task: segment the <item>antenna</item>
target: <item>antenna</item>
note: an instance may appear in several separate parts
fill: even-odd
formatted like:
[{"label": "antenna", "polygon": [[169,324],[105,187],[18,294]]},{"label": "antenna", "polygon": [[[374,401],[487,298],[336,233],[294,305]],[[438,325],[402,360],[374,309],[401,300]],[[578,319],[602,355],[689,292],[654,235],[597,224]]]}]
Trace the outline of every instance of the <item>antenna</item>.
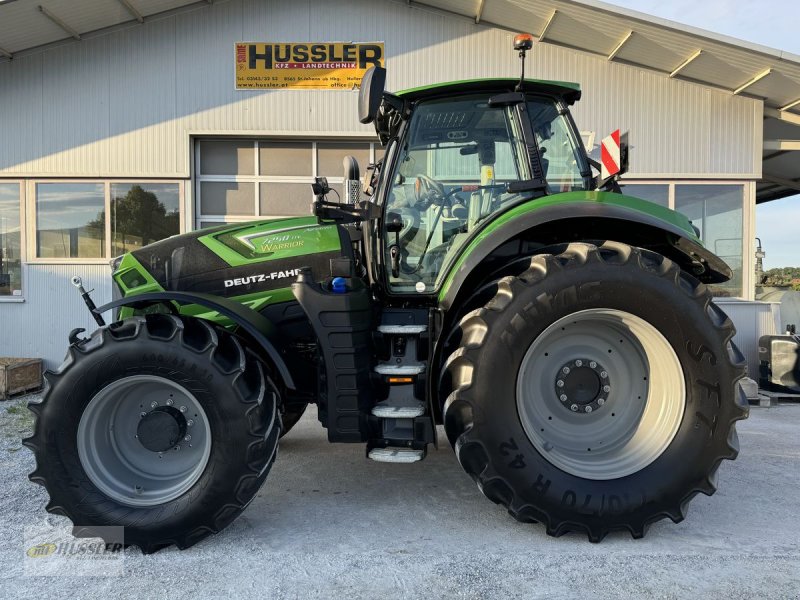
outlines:
[{"label": "antenna", "polygon": [[515,89],[515,91],[519,92],[523,90],[524,79],[525,75],[525,64],[526,52],[532,48],[533,44],[533,36],[529,33],[524,33],[514,36],[514,49],[519,51],[519,56],[521,60],[521,73],[520,80]]}]

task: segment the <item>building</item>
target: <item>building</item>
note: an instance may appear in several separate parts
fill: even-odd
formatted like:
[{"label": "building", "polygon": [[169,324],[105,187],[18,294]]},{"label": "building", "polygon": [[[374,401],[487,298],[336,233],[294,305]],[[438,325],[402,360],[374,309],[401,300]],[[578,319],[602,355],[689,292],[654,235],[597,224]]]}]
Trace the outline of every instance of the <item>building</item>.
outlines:
[{"label": "building", "polygon": [[70,329],[94,326],[69,278],[79,274],[98,303],[110,300],[109,259],[127,250],[169,235],[217,223],[308,212],[313,176],[319,174],[341,183],[341,157],[353,153],[363,166],[381,154],[371,127],[358,124],[354,89],[235,89],[236,42],[382,42],[389,89],[396,90],[439,81],[519,75],[519,62],[510,45],[514,31],[529,31],[539,38],[526,69],[532,77],[580,82],[584,98],[572,109],[587,146],[596,155],[600,138],[617,128],[630,132],[631,167],[623,182],[630,193],[685,212],[701,230],[705,243],[735,269],[734,281],[717,289],[718,295],[753,300],[753,245],[755,204],[798,192],[800,181],[800,57],[588,0],[349,0],[345,2],[250,0],[4,0],[0,6],[0,355],[45,357],[51,367],[61,359]]}]

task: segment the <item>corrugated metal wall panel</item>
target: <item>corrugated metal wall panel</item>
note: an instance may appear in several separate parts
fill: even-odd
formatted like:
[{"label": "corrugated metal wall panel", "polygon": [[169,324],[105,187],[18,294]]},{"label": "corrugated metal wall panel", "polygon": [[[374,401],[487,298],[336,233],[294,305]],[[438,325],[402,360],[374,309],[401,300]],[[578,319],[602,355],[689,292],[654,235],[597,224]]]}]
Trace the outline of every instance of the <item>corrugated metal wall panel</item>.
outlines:
[{"label": "corrugated metal wall panel", "polygon": [[27,265],[23,282],[26,302],[22,303],[0,303],[0,320],[2,327],[0,338],[0,356],[39,357],[47,360],[47,368],[55,368],[64,358],[69,332],[76,327],[85,328],[89,333],[98,327],[91,318],[79,294],[69,281],[73,275],[81,276],[86,290],[94,289],[92,296],[97,305],[111,301],[110,269],[107,265]]},{"label": "corrugated metal wall panel", "polygon": [[37,172],[44,174],[84,174],[90,176],[109,171],[108,157],[114,141],[109,138],[109,48],[112,41],[107,35],[83,44],[71,44],[45,51],[42,56],[43,91],[42,96],[42,158],[38,161]]},{"label": "corrugated metal wall panel", "polygon": [[553,46],[541,45],[536,50],[533,72],[546,78],[563,78],[580,81],[583,92],[582,99],[572,111],[580,129],[595,131],[597,144],[604,135],[617,128],[629,132],[630,154],[630,174],[680,174],[698,176],[716,174],[742,175],[755,173],[760,143],[756,130],[756,108],[760,111],[760,102],[727,94],[623,64],[610,63],[589,55]]},{"label": "corrugated metal wall panel", "polygon": [[758,340],[761,336],[780,333],[779,314],[779,304],[766,302],[753,302],[718,299],[717,303],[730,318],[737,330],[733,340],[745,357],[748,367],[748,376],[757,381],[759,370]]},{"label": "corrugated metal wall panel", "polygon": [[42,119],[43,86],[42,67],[43,56],[39,54],[20,58],[13,61],[0,64],[0,108],[0,148],[0,174],[9,170],[19,173],[33,173],[39,164],[34,159],[42,156],[42,140],[43,136]]},{"label": "corrugated metal wall panel", "polygon": [[[153,22],[146,27],[135,27],[124,30],[115,35],[109,47],[109,80],[108,84],[109,102],[109,172],[126,173],[130,176],[150,176],[154,170],[163,173],[177,173],[183,165],[180,152],[185,150],[179,140],[176,118],[176,60],[175,19],[168,19]],[[162,69],[152,69],[153,64],[162,64]]]},{"label": "corrugated metal wall panel", "polygon": [[[519,63],[511,48],[511,34],[436,11],[396,2],[360,0],[338,3],[232,0],[58,48],[0,65],[0,101],[14,109],[0,112],[0,130],[5,134],[0,156],[0,176],[25,174],[77,176],[188,176],[189,132],[298,132],[319,131],[371,133],[371,129],[357,123],[354,91],[301,91],[269,92],[235,91],[233,81],[233,44],[237,41],[375,40],[385,41],[391,90],[458,78],[516,75]],[[632,174],[740,174],[757,172],[761,139],[755,135],[761,103],[594,56],[543,43],[534,48],[528,70],[530,76],[581,82],[585,98],[574,110],[580,129],[597,132],[596,140],[617,127],[630,131]]]}]

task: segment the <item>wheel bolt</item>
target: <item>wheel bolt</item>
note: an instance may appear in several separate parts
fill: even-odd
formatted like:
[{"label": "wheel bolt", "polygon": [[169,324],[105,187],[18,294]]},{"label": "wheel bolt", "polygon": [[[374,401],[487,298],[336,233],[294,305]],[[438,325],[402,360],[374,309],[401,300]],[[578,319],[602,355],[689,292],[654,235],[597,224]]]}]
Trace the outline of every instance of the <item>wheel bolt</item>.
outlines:
[{"label": "wheel bolt", "polygon": [[150,408],[156,408],[158,405],[159,404],[155,401],[153,401],[150,406],[152,407]]},{"label": "wheel bolt", "polygon": [[597,363],[595,361],[591,361],[589,364],[590,367],[594,369],[595,368],[597,367]]},{"label": "wheel bolt", "polygon": [[610,391],[610,387],[609,385],[605,385],[603,388],[603,391],[607,393]]},{"label": "wheel bolt", "polygon": [[568,398],[566,394],[561,394],[560,396],[560,400],[563,402],[566,402]]},{"label": "wheel bolt", "polygon": [[180,446],[178,445],[177,444],[174,448],[174,451],[178,451],[180,450]]},{"label": "wheel bolt", "polygon": [[581,367],[583,363],[581,359],[575,361],[575,365],[578,367]]},{"label": "wheel bolt", "polygon": [[172,406],[173,404],[174,403],[172,399],[168,399],[166,402],[166,403],[168,406]]},{"label": "wheel bolt", "polygon": [[601,406],[605,403],[605,399],[601,398],[599,398],[597,399],[597,403],[600,407]]},{"label": "wheel bolt", "polygon": [[564,366],[562,370],[562,373],[566,375],[567,373],[568,375],[570,371],[569,367]]},{"label": "wheel bolt", "polygon": [[577,404],[572,404],[570,407],[572,411],[577,411],[578,409],[578,408]]},{"label": "wheel bolt", "polygon": [[180,412],[185,413],[187,409],[187,407],[185,406],[181,406],[180,408]]},{"label": "wheel bolt", "polygon": [[592,411],[592,407],[590,406],[586,406],[584,409],[585,412],[587,413],[591,413]]},{"label": "wheel bolt", "polygon": [[184,437],[184,441],[189,441],[193,438],[192,437],[191,435],[187,435]]},{"label": "wheel bolt", "polygon": [[556,383],[557,386],[559,387],[563,387],[564,385],[564,381],[562,380],[558,380]]},{"label": "wheel bolt", "polygon": [[187,421],[187,426],[193,426],[194,422],[194,421],[190,419],[190,420]]},{"label": "wheel bolt", "polygon": [[607,378],[608,374],[606,371],[602,371],[600,374],[602,378]]},{"label": "wheel bolt", "polygon": [[147,413],[145,412],[141,412],[140,415],[141,418],[144,418],[145,417]]}]

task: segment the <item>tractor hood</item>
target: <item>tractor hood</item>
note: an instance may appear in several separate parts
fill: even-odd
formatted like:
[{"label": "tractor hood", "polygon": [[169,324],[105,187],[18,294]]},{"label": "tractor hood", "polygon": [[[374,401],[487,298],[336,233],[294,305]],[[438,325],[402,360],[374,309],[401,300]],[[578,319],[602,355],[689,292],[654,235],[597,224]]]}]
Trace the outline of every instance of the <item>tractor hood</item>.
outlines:
[{"label": "tractor hood", "polygon": [[234,224],[182,234],[143,247],[123,256],[114,274],[114,278],[123,296],[163,290],[207,293],[225,297],[239,296],[288,288],[303,268],[309,267],[315,280],[322,280],[330,275],[330,259],[349,258],[350,246],[343,229],[334,224],[320,224],[315,217],[298,217]]}]

